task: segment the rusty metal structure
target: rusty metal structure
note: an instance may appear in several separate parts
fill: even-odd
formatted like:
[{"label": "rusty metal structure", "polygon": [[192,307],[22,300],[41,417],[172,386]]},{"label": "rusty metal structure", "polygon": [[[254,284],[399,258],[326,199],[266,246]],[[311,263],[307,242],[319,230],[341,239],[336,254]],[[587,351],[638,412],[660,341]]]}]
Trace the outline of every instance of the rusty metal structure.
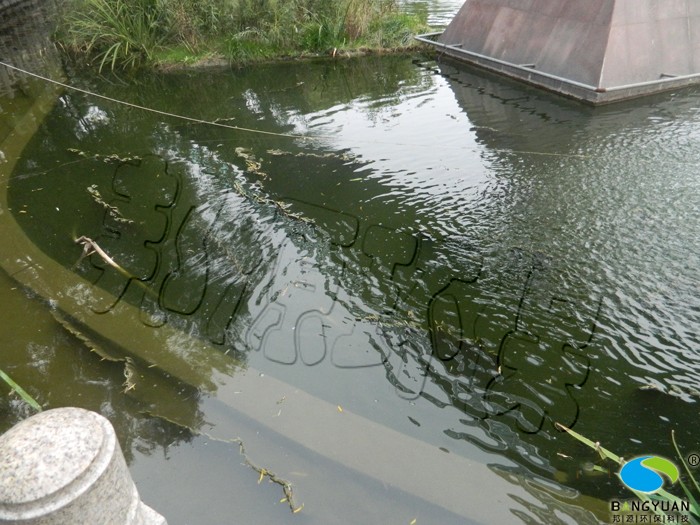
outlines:
[{"label": "rusty metal structure", "polygon": [[593,104],[602,104],[700,83],[700,2],[696,0],[467,0],[443,33],[422,34],[417,39],[436,48],[441,54],[570,97]]}]

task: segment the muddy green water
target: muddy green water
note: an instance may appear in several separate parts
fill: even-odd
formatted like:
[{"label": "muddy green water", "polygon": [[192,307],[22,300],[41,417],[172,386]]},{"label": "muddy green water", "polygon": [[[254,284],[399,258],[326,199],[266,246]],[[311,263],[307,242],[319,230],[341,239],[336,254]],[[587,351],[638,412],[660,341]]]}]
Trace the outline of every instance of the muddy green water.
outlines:
[{"label": "muddy green water", "polygon": [[[169,326],[208,343],[248,367],[450,454],[551,481],[554,494],[573,489],[602,500],[626,494],[618,478],[588,474],[596,456],[553,428],[553,421],[566,424],[626,457],[652,453],[672,456],[671,429],[687,452],[700,450],[693,423],[700,394],[699,375],[700,164],[698,91],[685,91],[595,110],[420,55],[313,62],[108,79],[71,72],[70,84],[133,104],[240,128],[228,129],[161,115],[65,90],[23,152],[9,182],[8,211],[43,253],[117,300],[101,302],[67,282],[64,294],[85,294],[85,306],[107,316],[122,303],[137,307],[143,326]],[[277,485],[257,482],[258,474],[243,464],[236,445],[213,441],[196,433],[207,415],[206,395],[191,386],[177,384],[192,430],[156,418],[171,400],[144,394],[145,383],[124,394],[124,365],[103,360],[53,319],[51,297],[35,297],[3,274],[0,303],[2,366],[47,408],[69,404],[99,410],[114,422],[144,500],[165,515],[170,523],[375,523],[387,508],[399,523],[464,523],[443,508],[390,491],[324,459],[311,475],[353,492],[356,484],[369,486],[362,502],[334,499],[291,516]],[[540,507],[511,501],[514,522],[582,523],[575,510],[555,511],[544,495]],[[4,430],[30,412],[19,399],[0,396],[0,424]],[[12,119],[32,97],[25,91],[2,99],[3,133],[11,133]],[[123,270],[118,272],[97,255],[83,257],[74,240],[84,234],[97,242]],[[259,431],[254,420],[239,420],[240,429],[273,450],[279,438]],[[434,480],[474,491],[474,480],[465,477]],[[159,352],[184,352],[175,342]],[[485,503],[505,495],[484,494]]]},{"label": "muddy green water", "polygon": [[454,15],[464,3],[462,0],[402,0],[398,3],[407,11],[413,11],[426,12],[429,25],[437,27],[445,26],[451,21]]}]

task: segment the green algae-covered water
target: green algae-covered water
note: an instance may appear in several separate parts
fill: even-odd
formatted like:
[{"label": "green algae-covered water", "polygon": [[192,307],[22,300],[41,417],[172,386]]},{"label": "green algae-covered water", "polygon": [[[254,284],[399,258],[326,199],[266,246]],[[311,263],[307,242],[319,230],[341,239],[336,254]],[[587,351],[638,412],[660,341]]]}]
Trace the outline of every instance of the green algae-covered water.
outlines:
[{"label": "green algae-covered water", "polygon": [[[685,91],[596,110],[419,55],[308,62],[107,79],[71,72],[68,83],[130,105],[67,90],[58,93],[15,159],[7,179],[5,216],[36,250],[34,264],[22,253],[4,252],[6,264],[24,260],[13,276],[29,288],[3,276],[3,367],[47,408],[71,404],[97,410],[113,420],[143,498],[172,523],[458,523],[473,522],[582,523],[607,520],[606,500],[628,496],[613,467],[553,427],[564,423],[625,457],[656,453],[673,458],[671,430],[688,453],[699,448],[692,422],[698,399],[698,288],[700,208],[697,92]],[[2,99],[6,136],[34,99],[27,89]],[[2,424],[5,429],[30,412],[21,401],[2,397]],[[261,467],[292,483],[295,503],[290,506],[280,484],[260,473]],[[109,257],[83,251],[79,237],[87,237]]]}]

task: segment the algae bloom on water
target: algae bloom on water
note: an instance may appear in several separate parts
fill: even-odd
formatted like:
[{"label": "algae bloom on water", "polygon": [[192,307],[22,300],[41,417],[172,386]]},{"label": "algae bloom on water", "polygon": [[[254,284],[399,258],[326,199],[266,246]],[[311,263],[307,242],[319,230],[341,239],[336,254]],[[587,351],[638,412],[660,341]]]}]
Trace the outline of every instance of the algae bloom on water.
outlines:
[{"label": "algae bloom on water", "polygon": [[138,0],[134,3],[123,0],[69,0],[65,5],[56,35],[59,46],[74,57],[92,60],[101,68],[128,68],[143,65],[165,65],[194,63],[219,59],[238,64],[286,57],[373,50],[389,50],[404,49],[412,45],[412,36],[426,29],[425,14],[408,13],[400,9],[397,0],[206,0]]}]

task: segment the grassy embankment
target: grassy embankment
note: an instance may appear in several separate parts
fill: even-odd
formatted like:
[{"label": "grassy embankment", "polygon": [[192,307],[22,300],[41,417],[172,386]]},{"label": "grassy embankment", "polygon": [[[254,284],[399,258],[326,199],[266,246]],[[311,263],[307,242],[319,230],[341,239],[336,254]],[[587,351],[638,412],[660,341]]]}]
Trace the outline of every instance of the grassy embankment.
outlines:
[{"label": "grassy embankment", "polygon": [[348,54],[370,51],[402,50],[414,46],[412,35],[428,30],[425,13],[406,13],[399,10],[397,0],[67,0],[56,37],[60,46],[74,58],[87,60],[103,68],[129,68],[137,66],[165,67],[180,65],[217,62],[239,64],[290,57]]}]

